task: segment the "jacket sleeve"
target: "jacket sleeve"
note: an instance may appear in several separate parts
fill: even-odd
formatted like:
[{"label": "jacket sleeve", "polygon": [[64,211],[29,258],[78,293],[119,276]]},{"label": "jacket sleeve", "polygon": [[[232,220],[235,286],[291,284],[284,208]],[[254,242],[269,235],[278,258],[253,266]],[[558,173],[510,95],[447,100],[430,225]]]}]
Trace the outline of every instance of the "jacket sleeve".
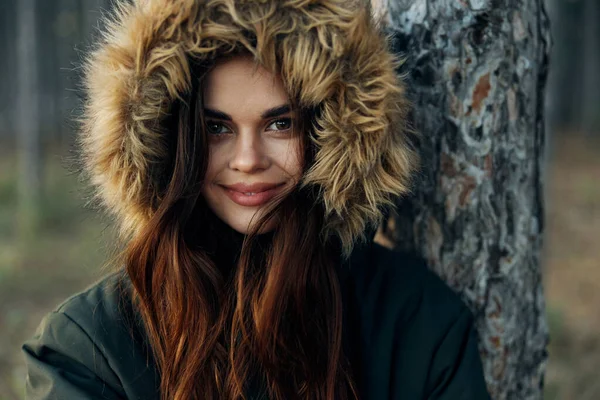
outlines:
[{"label": "jacket sleeve", "polygon": [[429,383],[430,393],[427,399],[434,400],[452,400],[456,399],[471,400],[490,399],[485,382],[481,360],[477,345],[478,341],[471,312],[465,307],[464,309],[445,335],[435,354],[429,376]]},{"label": "jacket sleeve", "polygon": [[125,395],[113,384],[118,381],[98,347],[80,325],[63,312],[52,312],[44,317],[33,338],[25,342],[22,347],[25,357],[27,374],[26,381],[26,400],[67,399],[94,400],[98,399],[111,400],[124,399]]}]

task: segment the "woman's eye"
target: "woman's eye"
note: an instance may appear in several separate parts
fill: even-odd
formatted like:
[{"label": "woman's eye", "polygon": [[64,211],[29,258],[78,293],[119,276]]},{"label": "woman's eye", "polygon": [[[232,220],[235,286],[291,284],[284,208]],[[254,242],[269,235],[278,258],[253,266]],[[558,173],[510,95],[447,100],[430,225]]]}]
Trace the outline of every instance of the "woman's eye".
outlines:
[{"label": "woman's eye", "polygon": [[[226,126],[220,123],[213,121],[209,121],[206,123],[206,127],[209,134],[215,135],[219,135],[224,133],[228,133]],[[222,130],[225,129],[225,131]]]},{"label": "woman's eye", "polygon": [[[231,133],[227,126],[219,122],[215,121],[206,121],[206,128],[208,133],[215,136],[219,136],[224,134]],[[273,121],[267,128],[267,130],[274,131],[286,131],[290,129],[292,125],[292,118],[283,118]]]},{"label": "woman's eye", "polygon": [[292,122],[291,118],[283,118],[275,121],[270,125],[269,124],[268,130],[283,131],[287,130],[291,128]]}]

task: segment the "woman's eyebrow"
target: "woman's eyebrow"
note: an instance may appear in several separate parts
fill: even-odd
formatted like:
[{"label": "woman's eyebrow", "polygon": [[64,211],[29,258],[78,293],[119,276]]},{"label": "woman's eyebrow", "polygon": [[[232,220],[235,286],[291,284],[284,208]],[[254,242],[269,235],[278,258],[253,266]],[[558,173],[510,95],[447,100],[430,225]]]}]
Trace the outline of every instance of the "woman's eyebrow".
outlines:
[{"label": "woman's eyebrow", "polygon": [[[279,116],[290,112],[291,108],[289,104],[285,104],[268,109],[261,114],[261,118],[265,119]],[[225,120],[228,121],[232,121],[231,116],[221,111],[211,109],[207,108],[204,108],[204,112],[207,117]]]}]

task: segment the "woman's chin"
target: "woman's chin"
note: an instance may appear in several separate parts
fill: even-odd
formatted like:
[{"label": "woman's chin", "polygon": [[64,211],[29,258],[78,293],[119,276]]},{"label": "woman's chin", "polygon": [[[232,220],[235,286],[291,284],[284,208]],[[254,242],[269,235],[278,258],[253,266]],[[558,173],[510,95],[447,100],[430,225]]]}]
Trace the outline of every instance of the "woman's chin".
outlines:
[{"label": "woman's chin", "polygon": [[[242,234],[247,235],[251,233],[254,227],[255,221],[249,219],[244,221],[238,220],[225,221],[231,228]],[[275,221],[270,221],[263,226],[257,233],[259,235],[271,232],[277,227]]]}]

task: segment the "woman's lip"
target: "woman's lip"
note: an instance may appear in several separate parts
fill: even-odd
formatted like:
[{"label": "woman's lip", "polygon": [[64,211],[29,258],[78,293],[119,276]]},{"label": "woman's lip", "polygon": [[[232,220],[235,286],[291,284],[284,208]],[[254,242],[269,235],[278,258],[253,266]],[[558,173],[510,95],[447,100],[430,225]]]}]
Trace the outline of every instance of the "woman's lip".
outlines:
[{"label": "woman's lip", "polygon": [[257,182],[251,184],[247,183],[240,182],[235,184],[221,185],[231,190],[243,193],[251,193],[249,192],[256,193],[266,191],[282,185],[284,183],[277,183]]},{"label": "woman's lip", "polygon": [[[266,203],[272,199],[279,191],[284,185],[277,185],[269,189],[257,192],[242,192],[229,188],[231,187],[221,186],[230,199],[237,204],[243,206],[250,207],[254,207],[262,205]],[[244,193],[255,193],[251,195]]]}]

